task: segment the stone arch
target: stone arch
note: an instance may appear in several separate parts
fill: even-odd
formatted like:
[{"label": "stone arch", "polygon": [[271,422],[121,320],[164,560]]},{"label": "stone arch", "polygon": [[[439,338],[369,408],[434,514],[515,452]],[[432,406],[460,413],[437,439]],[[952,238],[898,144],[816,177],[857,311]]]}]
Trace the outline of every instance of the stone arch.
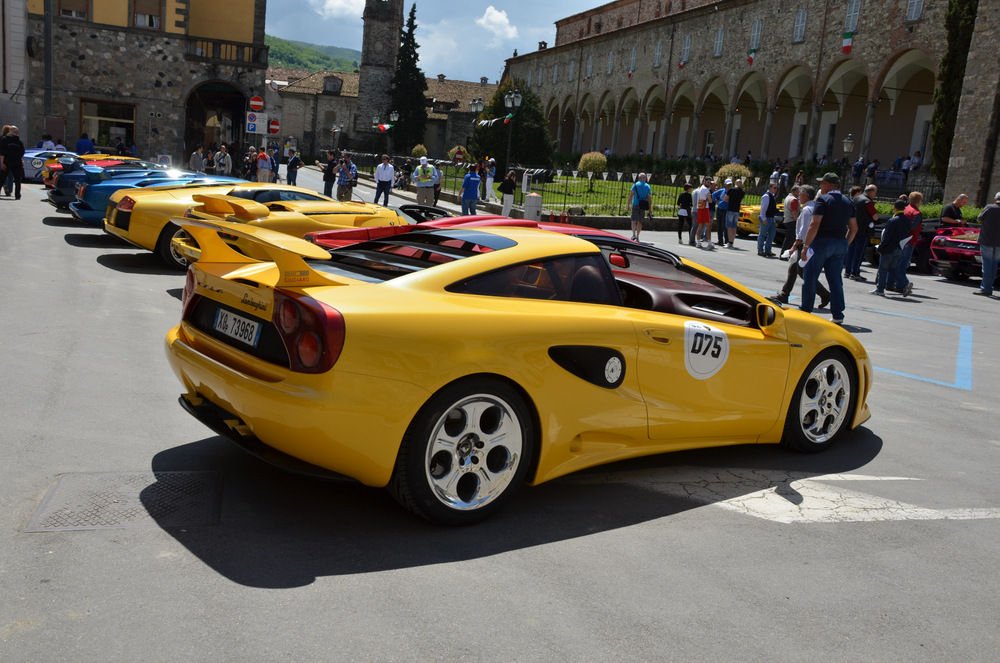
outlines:
[{"label": "stone arch", "polygon": [[641,149],[647,154],[655,154],[659,155],[663,153],[663,142],[666,129],[667,112],[665,88],[661,85],[657,84],[648,88],[643,97],[641,108],[641,125],[637,140],[637,149]]},{"label": "stone arch", "polygon": [[676,84],[671,92],[668,100],[669,134],[664,150],[666,154],[673,154],[679,156],[692,154],[692,138],[691,134],[694,127],[694,119],[696,105],[698,97],[696,89],[690,80],[683,80]]},{"label": "stone arch", "polygon": [[789,130],[772,131],[768,145],[762,145],[762,158],[770,156],[797,159],[803,157],[808,141],[808,130],[813,98],[813,74],[806,65],[797,64],[786,69],[778,79],[773,92],[771,106],[773,110],[772,127],[787,127]]},{"label": "stone arch", "polygon": [[556,141],[558,151],[565,152],[570,152],[575,151],[574,144],[576,142],[577,128],[577,106],[576,101],[572,95],[567,95],[561,105],[561,112],[559,120],[559,131],[552,136]]},{"label": "stone arch", "polygon": [[617,105],[614,97],[612,91],[606,89],[601,95],[598,101],[595,111],[595,122],[596,126],[595,131],[594,144],[596,150],[602,151],[606,148],[610,148],[617,114]]},{"label": "stone arch", "polygon": [[830,67],[821,86],[817,87],[816,104],[816,114],[813,119],[816,124],[812,131],[815,137],[814,152],[821,161],[825,156],[830,163],[844,158],[850,161],[857,157],[842,152],[842,141],[849,134],[856,137],[863,134],[866,123],[865,103],[869,96],[870,79],[868,70],[863,62],[856,58],[841,58]]},{"label": "stone arch", "polygon": [[[870,128],[866,127],[862,142],[867,144],[868,152],[875,158],[879,158],[885,168],[897,158],[915,155],[918,151],[922,162],[928,153],[931,118],[933,114],[933,96],[936,85],[937,64],[923,49],[911,48],[898,51],[888,59],[874,80],[871,97]],[[895,131],[875,131],[874,127],[893,126]]]},{"label": "stone arch", "polygon": [[[217,80],[201,81],[191,87],[186,97],[185,106],[185,154],[192,152],[199,144],[208,147],[224,143],[242,149],[244,144],[251,141],[259,142],[260,136],[244,134],[244,113],[247,107],[248,91],[240,85],[229,81]],[[230,150],[234,155],[238,152]]]},{"label": "stone arch", "polygon": [[708,80],[702,88],[697,107],[698,128],[699,132],[693,136],[695,150],[694,154],[707,156],[720,154],[724,151],[725,134],[727,126],[727,114],[730,106],[730,95],[727,85],[721,76],[717,76]]},{"label": "stone arch", "polygon": [[596,146],[596,103],[594,97],[587,93],[585,93],[578,106],[579,144],[576,146],[575,151],[587,152],[598,148]]},{"label": "stone arch", "polygon": [[756,149],[764,140],[766,111],[768,107],[768,86],[765,77],[758,71],[751,71],[744,76],[734,89],[734,94],[730,104],[732,111],[729,115],[731,119],[727,131],[726,149],[723,156],[727,157]]},{"label": "stone arch", "polygon": [[635,143],[640,124],[641,101],[635,88],[629,86],[620,95],[617,108],[615,139],[613,141],[613,151],[618,154],[630,154],[637,150]]}]

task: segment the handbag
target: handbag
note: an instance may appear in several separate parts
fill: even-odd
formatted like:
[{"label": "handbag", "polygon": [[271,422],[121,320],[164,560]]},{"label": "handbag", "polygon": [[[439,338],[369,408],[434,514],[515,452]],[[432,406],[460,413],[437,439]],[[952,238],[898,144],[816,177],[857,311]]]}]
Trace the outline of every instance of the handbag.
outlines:
[{"label": "handbag", "polygon": [[643,199],[638,202],[638,209],[645,211],[650,209],[650,202],[648,198],[647,199]]}]

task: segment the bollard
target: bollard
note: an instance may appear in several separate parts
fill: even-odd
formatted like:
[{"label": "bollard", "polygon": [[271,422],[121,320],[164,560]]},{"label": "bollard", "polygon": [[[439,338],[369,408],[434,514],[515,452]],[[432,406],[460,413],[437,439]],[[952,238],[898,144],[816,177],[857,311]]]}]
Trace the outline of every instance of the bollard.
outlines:
[{"label": "bollard", "polygon": [[542,196],[536,193],[531,193],[525,196],[523,210],[524,208],[524,219],[536,221],[539,221],[541,217],[542,201]]}]

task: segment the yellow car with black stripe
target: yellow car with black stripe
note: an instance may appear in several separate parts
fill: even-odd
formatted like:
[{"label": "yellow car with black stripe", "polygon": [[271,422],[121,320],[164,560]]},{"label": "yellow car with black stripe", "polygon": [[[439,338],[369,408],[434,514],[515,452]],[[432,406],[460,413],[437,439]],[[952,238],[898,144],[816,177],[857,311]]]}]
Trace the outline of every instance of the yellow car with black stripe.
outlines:
[{"label": "yellow car with black stripe", "polygon": [[[181,322],[166,335],[167,357],[183,388],[182,407],[216,431],[279,465],[310,465],[389,490],[404,507],[437,523],[466,524],[493,514],[523,483],[538,484],[587,467],[633,457],[686,449],[750,443],[779,443],[804,452],[821,451],[867,420],[872,369],[864,347],[852,334],[824,319],[784,307],[721,275],[663,250],[584,228],[565,234],[521,227],[410,228],[333,250],[249,224],[179,218],[173,220],[201,246],[201,257],[188,270]],[[231,247],[234,237],[267,257],[253,258]]]},{"label": "yellow car with black stripe", "polygon": [[[384,225],[392,223],[406,223],[395,212],[372,204],[335,201],[308,189],[287,185],[268,183],[241,182],[220,184],[208,183],[126,189],[112,193],[104,221],[104,231],[140,248],[155,252],[166,265],[179,269],[187,268],[188,260],[171,240],[182,235],[171,219],[188,213],[213,218],[234,214],[237,207],[244,216],[238,220],[257,218],[260,225],[272,224],[278,229],[296,234],[338,227],[325,219],[345,210],[355,210],[351,217],[379,218]],[[236,202],[239,198],[245,201],[243,208]],[[228,197],[220,201],[212,196]]]}]

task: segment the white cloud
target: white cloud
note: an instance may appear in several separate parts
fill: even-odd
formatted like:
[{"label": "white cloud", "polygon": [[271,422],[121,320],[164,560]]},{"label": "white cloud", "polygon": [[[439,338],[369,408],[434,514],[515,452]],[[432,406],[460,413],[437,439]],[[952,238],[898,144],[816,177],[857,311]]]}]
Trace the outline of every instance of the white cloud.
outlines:
[{"label": "white cloud", "polygon": [[310,2],[319,14],[325,18],[357,18],[361,16],[364,10],[365,0],[310,0]]},{"label": "white cloud", "polygon": [[497,10],[492,4],[485,9],[484,15],[474,20],[477,25],[490,32],[498,39],[513,39],[518,37],[518,31],[517,27],[511,24],[506,11],[502,10]]}]

